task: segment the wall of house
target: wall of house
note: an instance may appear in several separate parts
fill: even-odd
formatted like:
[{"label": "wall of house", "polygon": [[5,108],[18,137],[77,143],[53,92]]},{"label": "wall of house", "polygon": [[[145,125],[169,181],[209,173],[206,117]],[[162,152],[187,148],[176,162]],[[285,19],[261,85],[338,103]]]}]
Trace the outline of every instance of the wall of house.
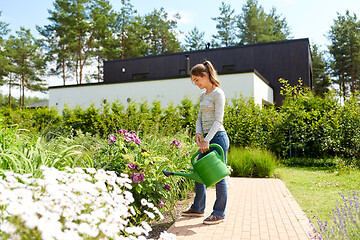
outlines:
[{"label": "wall of house", "polygon": [[[96,108],[100,108],[102,103],[105,101],[109,103],[117,101],[121,102],[126,106],[129,101],[135,101],[140,102],[146,100],[151,104],[156,99],[160,100],[164,108],[171,102],[176,105],[180,104],[183,99],[187,97],[196,102],[202,90],[192,84],[191,80],[187,77],[174,79],[124,83],[104,84],[80,85],[57,87],[49,87],[49,107],[55,107],[61,113],[65,105],[72,107],[80,106],[82,108],[87,108],[93,103]],[[262,105],[263,100],[270,103],[274,103],[273,89],[255,73],[228,74],[219,76],[221,87],[225,92],[227,99],[237,97],[241,95],[245,97],[253,97],[256,104]]]}]

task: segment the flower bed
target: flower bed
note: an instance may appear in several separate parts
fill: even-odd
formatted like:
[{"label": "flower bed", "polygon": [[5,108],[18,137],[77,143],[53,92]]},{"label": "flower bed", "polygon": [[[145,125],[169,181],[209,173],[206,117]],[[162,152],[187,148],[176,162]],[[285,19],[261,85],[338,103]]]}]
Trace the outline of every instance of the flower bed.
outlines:
[{"label": "flower bed", "polygon": [[[69,168],[64,171],[42,166],[42,178],[33,178],[28,174],[23,175],[8,171],[0,181],[0,199],[1,219],[0,226],[2,239],[28,239],[32,238],[39,239],[98,239],[102,238],[125,239],[144,239],[152,229],[147,220],[164,217],[155,205],[142,198],[140,207],[134,205],[135,200],[130,190],[132,181],[127,174],[122,174],[120,178],[113,171],[96,170],[92,168],[83,169],[77,168],[73,169]],[[172,235],[163,233],[164,236],[171,240]]]}]

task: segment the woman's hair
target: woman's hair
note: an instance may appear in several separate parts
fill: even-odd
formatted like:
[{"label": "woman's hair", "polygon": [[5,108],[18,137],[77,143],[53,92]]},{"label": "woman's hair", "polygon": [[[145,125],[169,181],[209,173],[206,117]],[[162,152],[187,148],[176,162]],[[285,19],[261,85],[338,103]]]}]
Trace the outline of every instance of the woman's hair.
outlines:
[{"label": "woman's hair", "polygon": [[219,83],[217,72],[210,61],[207,60],[203,62],[205,63],[198,64],[193,67],[190,72],[190,76],[203,76],[205,72],[206,73],[209,75],[210,81],[213,84],[217,87],[220,87],[220,81]]}]

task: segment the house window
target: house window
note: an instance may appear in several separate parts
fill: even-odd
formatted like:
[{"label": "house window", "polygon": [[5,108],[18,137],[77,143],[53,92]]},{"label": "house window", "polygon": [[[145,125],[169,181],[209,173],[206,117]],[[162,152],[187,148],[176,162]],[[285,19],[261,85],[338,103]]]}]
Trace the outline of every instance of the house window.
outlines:
[{"label": "house window", "polygon": [[235,71],[235,66],[233,65],[224,65],[223,68],[223,72],[231,72]]},{"label": "house window", "polygon": [[147,73],[143,73],[139,74],[133,74],[133,80],[139,80],[148,79],[149,78],[149,74]]}]

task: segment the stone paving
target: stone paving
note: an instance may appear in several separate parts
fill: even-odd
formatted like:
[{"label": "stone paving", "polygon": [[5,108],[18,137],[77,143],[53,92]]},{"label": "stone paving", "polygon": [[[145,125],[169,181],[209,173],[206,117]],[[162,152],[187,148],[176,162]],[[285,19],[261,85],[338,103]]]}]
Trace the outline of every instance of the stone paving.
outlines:
[{"label": "stone paving", "polygon": [[280,179],[260,178],[228,178],[228,198],[225,222],[215,225],[204,225],[202,220],[211,214],[213,204],[215,200],[215,189],[211,188],[207,188],[207,204],[204,217],[181,217],[166,231],[176,235],[178,240],[248,240],[301,240],[309,239],[310,225],[308,219],[284,184]]}]

